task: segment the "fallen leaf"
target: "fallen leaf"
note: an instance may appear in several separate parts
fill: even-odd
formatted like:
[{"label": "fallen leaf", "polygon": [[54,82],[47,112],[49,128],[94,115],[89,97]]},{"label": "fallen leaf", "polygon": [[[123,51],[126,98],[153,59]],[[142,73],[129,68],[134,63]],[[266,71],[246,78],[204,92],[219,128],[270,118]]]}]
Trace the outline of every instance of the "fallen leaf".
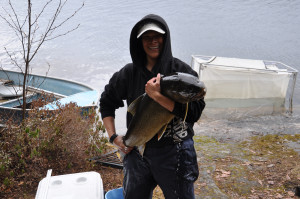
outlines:
[{"label": "fallen leaf", "polygon": [[274,185],[274,181],[268,181],[268,184]]},{"label": "fallen leaf", "polygon": [[231,176],[228,174],[223,174],[219,177],[224,178]]},{"label": "fallen leaf", "polygon": [[243,164],[241,165],[245,165],[248,166],[253,164],[250,162],[246,162]]},{"label": "fallen leaf", "polygon": [[250,149],[249,150],[249,151],[255,154],[256,154],[256,152]]},{"label": "fallen leaf", "polygon": [[289,191],[287,192],[289,196],[295,196],[295,193],[291,191]]},{"label": "fallen leaf", "polygon": [[262,165],[263,163],[256,162],[256,163],[253,164],[255,165]]},{"label": "fallen leaf", "polygon": [[220,176],[219,174],[219,177],[224,178],[229,177],[231,173],[230,171],[226,171],[222,169],[217,171],[222,173],[221,174]]},{"label": "fallen leaf", "polygon": [[231,174],[231,172],[230,171],[222,170],[223,169],[219,170],[224,174]]}]

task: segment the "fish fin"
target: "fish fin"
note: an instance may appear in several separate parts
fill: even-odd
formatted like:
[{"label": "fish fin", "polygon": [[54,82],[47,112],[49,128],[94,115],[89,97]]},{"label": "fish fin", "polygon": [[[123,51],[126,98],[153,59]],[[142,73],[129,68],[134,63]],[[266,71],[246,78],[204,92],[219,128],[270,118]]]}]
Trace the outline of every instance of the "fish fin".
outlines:
[{"label": "fish fin", "polygon": [[167,127],[167,124],[161,128],[157,134],[158,134],[158,141],[162,138],[165,131]]},{"label": "fish fin", "polygon": [[142,157],[143,157],[143,155],[145,148],[146,145],[144,144],[140,146],[139,145],[138,150]]},{"label": "fish fin", "polygon": [[145,94],[144,94],[140,96],[133,101],[128,107],[127,111],[133,115],[134,116],[136,112],[138,107],[139,107],[139,105],[143,98]]}]

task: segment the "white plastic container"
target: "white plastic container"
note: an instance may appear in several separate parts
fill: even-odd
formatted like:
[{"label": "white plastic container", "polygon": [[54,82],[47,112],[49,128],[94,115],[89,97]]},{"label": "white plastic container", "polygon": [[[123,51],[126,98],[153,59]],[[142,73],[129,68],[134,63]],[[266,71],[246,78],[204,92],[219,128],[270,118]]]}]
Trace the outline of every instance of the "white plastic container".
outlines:
[{"label": "white plastic container", "polygon": [[40,181],[38,187],[35,199],[104,199],[103,185],[101,177],[99,173],[95,172],[86,172],[71,174],[55,176],[51,176],[51,172],[48,171],[47,177],[46,177]]}]

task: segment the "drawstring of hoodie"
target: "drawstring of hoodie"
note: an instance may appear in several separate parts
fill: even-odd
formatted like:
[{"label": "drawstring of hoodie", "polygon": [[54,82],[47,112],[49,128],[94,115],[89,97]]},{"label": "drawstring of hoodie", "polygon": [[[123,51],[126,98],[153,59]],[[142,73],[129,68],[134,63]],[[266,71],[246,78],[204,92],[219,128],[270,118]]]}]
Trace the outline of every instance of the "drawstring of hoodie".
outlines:
[{"label": "drawstring of hoodie", "polygon": [[185,121],[187,116],[188,110],[188,102],[186,105],[186,109],[184,118],[183,122],[182,131],[182,133],[185,128]]}]

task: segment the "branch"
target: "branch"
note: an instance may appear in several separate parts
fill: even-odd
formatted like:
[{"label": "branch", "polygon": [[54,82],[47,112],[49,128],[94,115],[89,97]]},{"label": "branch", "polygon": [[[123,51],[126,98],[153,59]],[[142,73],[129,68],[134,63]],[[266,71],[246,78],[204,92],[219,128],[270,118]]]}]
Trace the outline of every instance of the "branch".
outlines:
[{"label": "branch", "polygon": [[[10,26],[11,28],[18,29],[18,26],[17,25],[8,11],[2,7],[5,12],[9,17],[13,24],[13,25],[9,22],[8,21],[4,16],[3,18],[1,14],[1,16]],[[10,7],[12,7],[11,3],[9,2],[10,3]],[[12,8],[11,9],[14,11]]]},{"label": "branch", "polygon": [[31,44],[37,43],[34,41],[34,40],[36,36],[36,33],[39,28],[39,26],[37,22],[36,22],[34,26],[34,29],[32,33]]},{"label": "branch", "polygon": [[43,7],[41,11],[36,17],[36,18],[32,24],[33,26],[36,22],[37,23],[38,20],[40,16],[41,16],[45,9],[53,0],[49,0]]},{"label": "branch", "polygon": [[[24,57],[24,59],[26,63],[25,62],[26,66],[27,66],[30,61],[29,61],[30,59],[30,55],[31,45],[30,41],[31,43],[31,27],[32,29],[31,22],[31,14],[32,16],[31,9],[32,7],[31,2],[32,1],[28,0],[28,30],[27,45],[27,54],[25,59]],[[28,71],[26,69],[25,71],[25,75],[26,75]],[[25,55],[23,56],[25,57]]]},{"label": "branch", "polygon": [[16,58],[15,54],[13,55],[7,51],[9,50],[6,49],[6,47],[4,47],[5,50],[7,55],[9,56],[11,61],[12,61],[12,65],[13,64],[18,67],[18,68],[22,70],[22,69],[18,63]]},{"label": "branch", "polygon": [[47,61],[48,69],[41,83],[37,86],[34,87],[39,88],[40,88],[40,87],[45,81],[48,75],[50,69],[50,65]]},{"label": "branch", "polygon": [[34,57],[43,43],[46,41],[52,40],[59,37],[66,35],[71,32],[77,29],[80,25],[81,24],[76,25],[78,26],[64,33],[51,37],[54,31],[59,28],[68,21],[75,16],[78,12],[84,5],[84,3],[71,15],[61,22],[61,23],[54,27],[53,26],[62,10],[68,0],[65,0],[62,4],[62,1],[60,0],[55,12],[49,22],[46,29],[45,28],[45,33],[42,35],[41,36],[40,40],[35,42],[39,42],[39,43],[33,53],[29,61],[31,61]]},{"label": "branch", "polygon": [[49,41],[55,39],[59,37],[64,36],[70,33],[71,32],[72,32],[77,29],[79,28],[80,24],[78,24],[77,27],[74,28],[64,33],[60,34],[57,35],[48,39],[45,39],[45,41]]},{"label": "branch", "polygon": [[8,12],[7,10],[2,7],[3,9],[9,17],[10,19],[10,21],[6,18],[0,14],[0,16],[8,25],[15,33],[18,39],[21,41],[21,39],[19,33],[20,31],[17,25],[12,17]]},{"label": "branch", "polygon": [[82,7],[80,7],[75,11],[74,12],[74,13],[67,18],[58,25],[54,27],[51,29],[50,28],[51,31],[57,29],[62,26],[62,25],[68,21],[73,17],[83,8],[84,4],[84,3],[80,6]]},{"label": "branch", "polygon": [[16,28],[16,29],[20,31],[21,36],[22,38],[22,30],[20,25],[18,16],[17,15],[11,2],[11,0],[9,0],[9,4],[11,9],[13,12],[15,19],[17,23],[16,25],[15,22],[11,17],[12,22],[15,24]]},{"label": "branch", "polygon": [[16,35],[21,42],[23,50],[23,58],[25,61],[25,46],[24,37],[28,36],[23,32],[23,27],[24,25],[27,20],[28,15],[26,16],[23,24],[21,25],[20,25],[19,19],[11,2],[11,0],[9,0],[9,4],[12,11],[14,15],[15,20],[13,18],[7,11],[7,10],[3,8],[3,9],[7,14],[10,18],[11,22],[8,21],[5,17],[1,16],[1,18],[3,18],[14,31]]},{"label": "branch", "polygon": [[28,15],[27,15],[24,20],[23,24],[21,26],[22,30],[27,21]]},{"label": "branch", "polygon": [[59,3],[58,7],[57,7],[55,12],[52,17],[49,21],[47,26],[45,30],[45,35],[47,34],[53,25],[57,18],[61,10],[61,5],[62,7],[61,2],[61,0],[59,2]]},{"label": "branch", "polygon": [[11,16],[7,11],[8,10],[6,10],[2,7],[5,12],[6,12],[10,19],[11,19],[12,23],[10,22],[4,17],[0,14],[0,17],[13,29],[18,29]]},{"label": "branch", "polygon": [[[54,0],[47,0],[46,4],[44,5],[42,9],[35,18],[33,23],[31,17],[32,13],[31,11],[32,5],[30,0],[28,0],[28,12],[25,18],[24,23],[21,24],[13,6],[11,0],[9,0],[9,4],[13,14],[14,15],[10,15],[7,10],[3,8],[9,17],[9,19],[4,17],[0,15],[1,18],[5,20],[8,25],[13,29],[16,35],[19,39],[21,43],[23,51],[22,56],[23,54],[23,59],[25,63],[30,63],[35,56],[42,45],[46,41],[53,40],[59,37],[64,36],[70,33],[79,28],[80,24],[75,27],[74,28],[59,34],[54,35],[55,30],[60,28],[68,21],[76,15],[83,7],[84,3],[70,15],[57,25],[54,24],[57,20],[68,0],[60,0],[53,15],[49,20],[44,33],[37,37],[37,33],[40,27],[39,26],[38,21],[43,14],[47,8]],[[6,50],[7,53],[11,59],[13,63],[21,69],[20,65],[18,65],[17,60]],[[27,21],[28,25],[28,32],[27,34],[22,30]],[[33,47],[33,44],[36,44],[35,47]],[[24,71],[26,75],[27,71]]]},{"label": "branch", "polygon": [[41,38],[37,47],[34,51],[30,58],[29,57],[29,62],[33,59],[36,54],[41,46],[44,42],[47,36],[48,35],[51,28],[56,20],[57,17],[60,11],[61,4],[61,0],[60,0],[59,4],[52,18],[49,22],[48,24],[45,32],[44,35],[41,35]]},{"label": "branch", "polygon": [[[13,25],[15,25],[13,22],[13,24],[6,19],[6,18],[1,15],[0,16],[6,23],[7,23],[10,28],[11,26],[11,28],[15,33],[19,40],[21,40],[18,33],[19,33],[19,32],[18,28]],[[12,18],[11,20],[13,21]],[[10,17],[11,19],[11,16]]]}]

